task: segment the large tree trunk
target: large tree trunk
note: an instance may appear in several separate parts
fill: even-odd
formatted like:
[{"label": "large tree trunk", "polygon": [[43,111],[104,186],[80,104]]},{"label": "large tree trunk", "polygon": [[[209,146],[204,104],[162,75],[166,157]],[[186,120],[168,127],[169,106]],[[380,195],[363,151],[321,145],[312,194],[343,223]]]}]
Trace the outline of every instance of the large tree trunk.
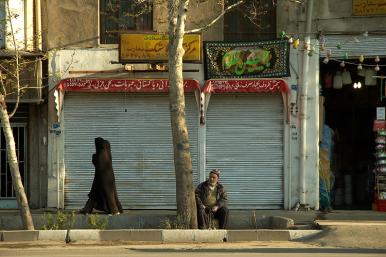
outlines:
[{"label": "large tree trunk", "polygon": [[185,103],[183,83],[183,72],[182,59],[184,54],[184,50],[182,46],[185,27],[186,13],[189,1],[185,0],[168,0],[169,18],[169,54],[168,58],[169,80],[170,89],[169,90],[170,113],[174,152],[174,159],[176,182],[176,192],[177,214],[183,221],[186,228],[197,228],[197,217],[194,192],[192,170],[192,162],[191,158],[189,140],[185,114]]},{"label": "large tree trunk", "polygon": [[13,185],[19,207],[24,229],[29,230],[34,230],[34,226],[27,199],[22,181],[19,170],[18,162],[16,152],[15,143],[12,131],[9,120],[9,117],[3,101],[0,107],[0,117],[7,146],[7,155],[11,173]]}]

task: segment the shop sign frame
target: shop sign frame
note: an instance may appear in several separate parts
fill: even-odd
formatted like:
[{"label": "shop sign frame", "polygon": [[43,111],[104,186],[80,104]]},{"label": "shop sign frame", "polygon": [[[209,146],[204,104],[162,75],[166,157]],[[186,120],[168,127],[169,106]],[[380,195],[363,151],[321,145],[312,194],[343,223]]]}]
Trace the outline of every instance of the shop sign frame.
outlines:
[{"label": "shop sign frame", "polygon": [[385,15],[386,13],[386,0],[352,0],[352,14],[355,16],[370,16]]},{"label": "shop sign frame", "polygon": [[205,66],[205,79],[219,79],[224,78],[228,79],[245,78],[273,78],[290,77],[289,60],[290,47],[287,40],[268,40],[270,41],[248,42],[204,42]]},{"label": "shop sign frame", "polygon": [[[119,41],[119,63],[161,63],[168,62],[168,47],[169,39],[168,35],[152,33],[121,33]],[[185,34],[183,43],[185,51],[183,58],[183,63],[201,63],[202,59],[201,55],[202,49],[202,45],[201,34],[194,33],[196,34]]]}]

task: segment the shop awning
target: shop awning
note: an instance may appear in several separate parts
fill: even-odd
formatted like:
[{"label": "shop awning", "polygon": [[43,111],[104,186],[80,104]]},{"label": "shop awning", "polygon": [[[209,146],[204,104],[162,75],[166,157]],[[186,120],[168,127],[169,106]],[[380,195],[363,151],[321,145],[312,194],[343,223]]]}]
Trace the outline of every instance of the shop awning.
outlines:
[{"label": "shop awning", "polygon": [[285,80],[281,79],[225,79],[214,79],[212,80],[207,80],[203,89],[203,93],[282,93],[286,94],[289,92],[289,88]]},{"label": "shop awning", "polygon": [[[154,79],[150,78],[132,79],[113,79],[91,78],[68,78],[60,81],[56,88],[62,91],[92,92],[121,92],[144,93],[161,93],[169,91],[169,83],[168,79]],[[185,92],[189,92],[200,91],[200,86],[197,80],[188,79],[184,81],[184,88]]]}]

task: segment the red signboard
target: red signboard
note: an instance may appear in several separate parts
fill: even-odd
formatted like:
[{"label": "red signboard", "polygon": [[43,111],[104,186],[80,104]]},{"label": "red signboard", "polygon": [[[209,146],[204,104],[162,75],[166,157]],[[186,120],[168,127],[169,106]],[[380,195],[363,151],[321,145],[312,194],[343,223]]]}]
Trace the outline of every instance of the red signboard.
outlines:
[{"label": "red signboard", "polygon": [[208,93],[288,93],[289,89],[287,83],[282,79],[240,79],[236,80],[230,79],[224,80],[218,79],[220,80],[207,80],[204,87],[203,92]]},{"label": "red signboard", "polygon": [[[150,93],[160,93],[169,91],[169,83],[168,79],[108,79],[86,78],[69,78],[61,80],[57,87],[59,90],[68,91],[95,92],[117,92]],[[184,88],[185,92],[200,91],[200,86],[197,80],[184,80]]]}]

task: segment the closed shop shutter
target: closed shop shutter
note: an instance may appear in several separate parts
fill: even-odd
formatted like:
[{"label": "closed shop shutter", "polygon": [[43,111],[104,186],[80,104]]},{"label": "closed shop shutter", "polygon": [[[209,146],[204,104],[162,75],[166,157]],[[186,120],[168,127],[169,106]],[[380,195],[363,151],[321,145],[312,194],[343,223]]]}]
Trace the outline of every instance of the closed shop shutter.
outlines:
[{"label": "closed shop shutter", "polygon": [[[92,183],[95,170],[91,160],[93,152],[95,154],[94,138],[101,137],[110,141],[112,152],[113,166],[119,199],[124,209],[130,208],[147,209],[175,209],[175,181],[172,140],[170,122],[168,95],[154,95],[115,93],[84,93],[67,92],[64,101],[64,122],[65,200],[65,209],[81,208],[87,200]],[[198,117],[196,101],[193,94],[187,94],[186,99],[186,114],[189,131],[195,184],[198,180],[197,169],[197,151]]]},{"label": "closed shop shutter", "polygon": [[216,167],[222,170],[221,181],[227,189],[229,196],[229,207],[233,209],[278,209],[283,207],[283,164],[284,160],[283,149],[283,104],[281,95],[254,95],[250,94],[230,95],[220,95],[212,94],[207,112],[206,153],[207,172]]}]

